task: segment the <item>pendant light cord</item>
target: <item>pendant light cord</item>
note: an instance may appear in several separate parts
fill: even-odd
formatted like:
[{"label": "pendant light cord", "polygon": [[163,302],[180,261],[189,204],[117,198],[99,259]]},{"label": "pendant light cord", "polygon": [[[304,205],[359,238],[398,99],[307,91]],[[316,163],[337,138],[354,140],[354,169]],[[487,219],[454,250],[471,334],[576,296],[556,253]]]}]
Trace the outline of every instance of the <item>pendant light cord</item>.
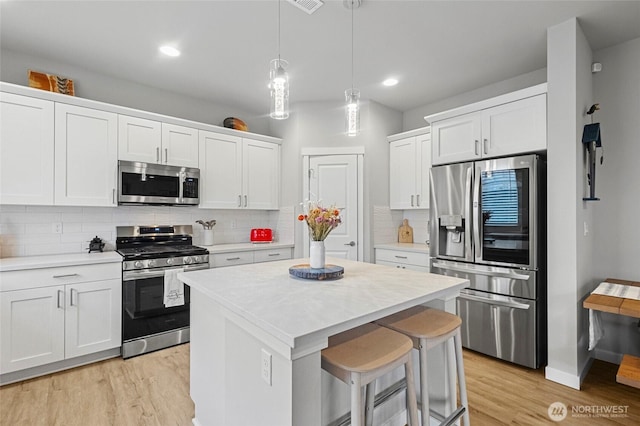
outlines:
[{"label": "pendant light cord", "polygon": [[281,25],[280,21],[281,17],[281,9],[280,11],[281,5],[281,0],[278,0],[278,59],[280,63],[280,50],[281,29]]},{"label": "pendant light cord", "polygon": [[354,5],[353,0],[349,0],[351,1],[351,57],[352,61],[351,66],[351,71],[352,89],[353,91],[354,83],[353,85],[354,79]]}]

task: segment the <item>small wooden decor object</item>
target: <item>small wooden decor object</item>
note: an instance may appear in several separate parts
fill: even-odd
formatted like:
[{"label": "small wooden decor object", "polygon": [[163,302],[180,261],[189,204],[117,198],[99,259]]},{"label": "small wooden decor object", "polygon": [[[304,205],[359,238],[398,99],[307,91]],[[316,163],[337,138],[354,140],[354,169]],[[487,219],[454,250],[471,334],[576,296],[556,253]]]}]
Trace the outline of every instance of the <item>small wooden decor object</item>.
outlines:
[{"label": "small wooden decor object", "polygon": [[248,126],[245,124],[246,123],[238,118],[232,117],[228,117],[224,119],[223,124],[224,127],[242,131],[248,131]]},{"label": "small wooden decor object", "polygon": [[73,80],[59,76],[28,70],[29,82],[29,87],[35,88],[68,95],[75,96]]},{"label": "small wooden decor object", "polygon": [[413,229],[408,224],[408,219],[404,219],[403,224],[399,227],[398,236],[398,242],[403,243],[413,243]]},{"label": "small wooden decor object", "polygon": [[344,273],[344,268],[341,266],[326,264],[325,268],[317,269],[311,268],[309,264],[298,264],[300,265],[295,265],[289,268],[289,274],[295,277],[312,280],[323,280],[340,278]]}]

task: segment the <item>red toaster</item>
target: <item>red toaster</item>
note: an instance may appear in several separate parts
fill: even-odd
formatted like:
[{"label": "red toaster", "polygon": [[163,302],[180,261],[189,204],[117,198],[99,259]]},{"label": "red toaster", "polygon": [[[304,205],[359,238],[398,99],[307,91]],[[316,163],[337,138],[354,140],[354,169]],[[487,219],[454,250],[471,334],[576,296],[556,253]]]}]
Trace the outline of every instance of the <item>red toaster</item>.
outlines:
[{"label": "red toaster", "polygon": [[258,243],[273,242],[273,236],[272,229],[266,228],[255,228],[251,230],[250,239],[251,242]]}]

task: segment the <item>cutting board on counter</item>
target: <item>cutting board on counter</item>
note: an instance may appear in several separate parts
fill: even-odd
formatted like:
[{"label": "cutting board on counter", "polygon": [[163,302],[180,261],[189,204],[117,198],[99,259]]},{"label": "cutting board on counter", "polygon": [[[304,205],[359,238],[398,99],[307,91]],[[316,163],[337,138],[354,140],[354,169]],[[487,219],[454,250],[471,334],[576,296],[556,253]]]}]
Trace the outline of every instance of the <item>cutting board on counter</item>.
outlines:
[{"label": "cutting board on counter", "polygon": [[413,231],[412,227],[408,225],[408,219],[404,219],[403,224],[399,227],[398,234],[398,242],[401,243],[413,243]]}]

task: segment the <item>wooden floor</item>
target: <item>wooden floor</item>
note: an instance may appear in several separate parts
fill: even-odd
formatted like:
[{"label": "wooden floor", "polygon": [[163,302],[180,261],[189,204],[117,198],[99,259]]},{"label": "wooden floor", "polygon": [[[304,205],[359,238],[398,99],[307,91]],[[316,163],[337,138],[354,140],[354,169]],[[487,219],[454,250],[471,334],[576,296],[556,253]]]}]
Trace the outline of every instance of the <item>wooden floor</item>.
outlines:
[{"label": "wooden floor", "polygon": [[[125,426],[151,425],[166,426],[190,426],[195,407],[189,397],[189,345],[187,344],[123,361],[117,358],[0,388],[0,426],[98,426],[102,425]],[[640,390],[615,383],[616,365],[595,361],[580,392],[544,379],[544,369],[532,370],[511,365],[465,350],[464,360],[469,398],[471,421],[474,426],[559,424],[568,425],[640,425]],[[613,406],[627,406],[625,418],[588,417],[584,412],[588,406],[603,410]],[[547,413],[550,404],[562,401],[568,408],[568,415],[562,422],[556,423],[550,420]],[[582,409],[581,417],[572,414],[572,407]]]}]

